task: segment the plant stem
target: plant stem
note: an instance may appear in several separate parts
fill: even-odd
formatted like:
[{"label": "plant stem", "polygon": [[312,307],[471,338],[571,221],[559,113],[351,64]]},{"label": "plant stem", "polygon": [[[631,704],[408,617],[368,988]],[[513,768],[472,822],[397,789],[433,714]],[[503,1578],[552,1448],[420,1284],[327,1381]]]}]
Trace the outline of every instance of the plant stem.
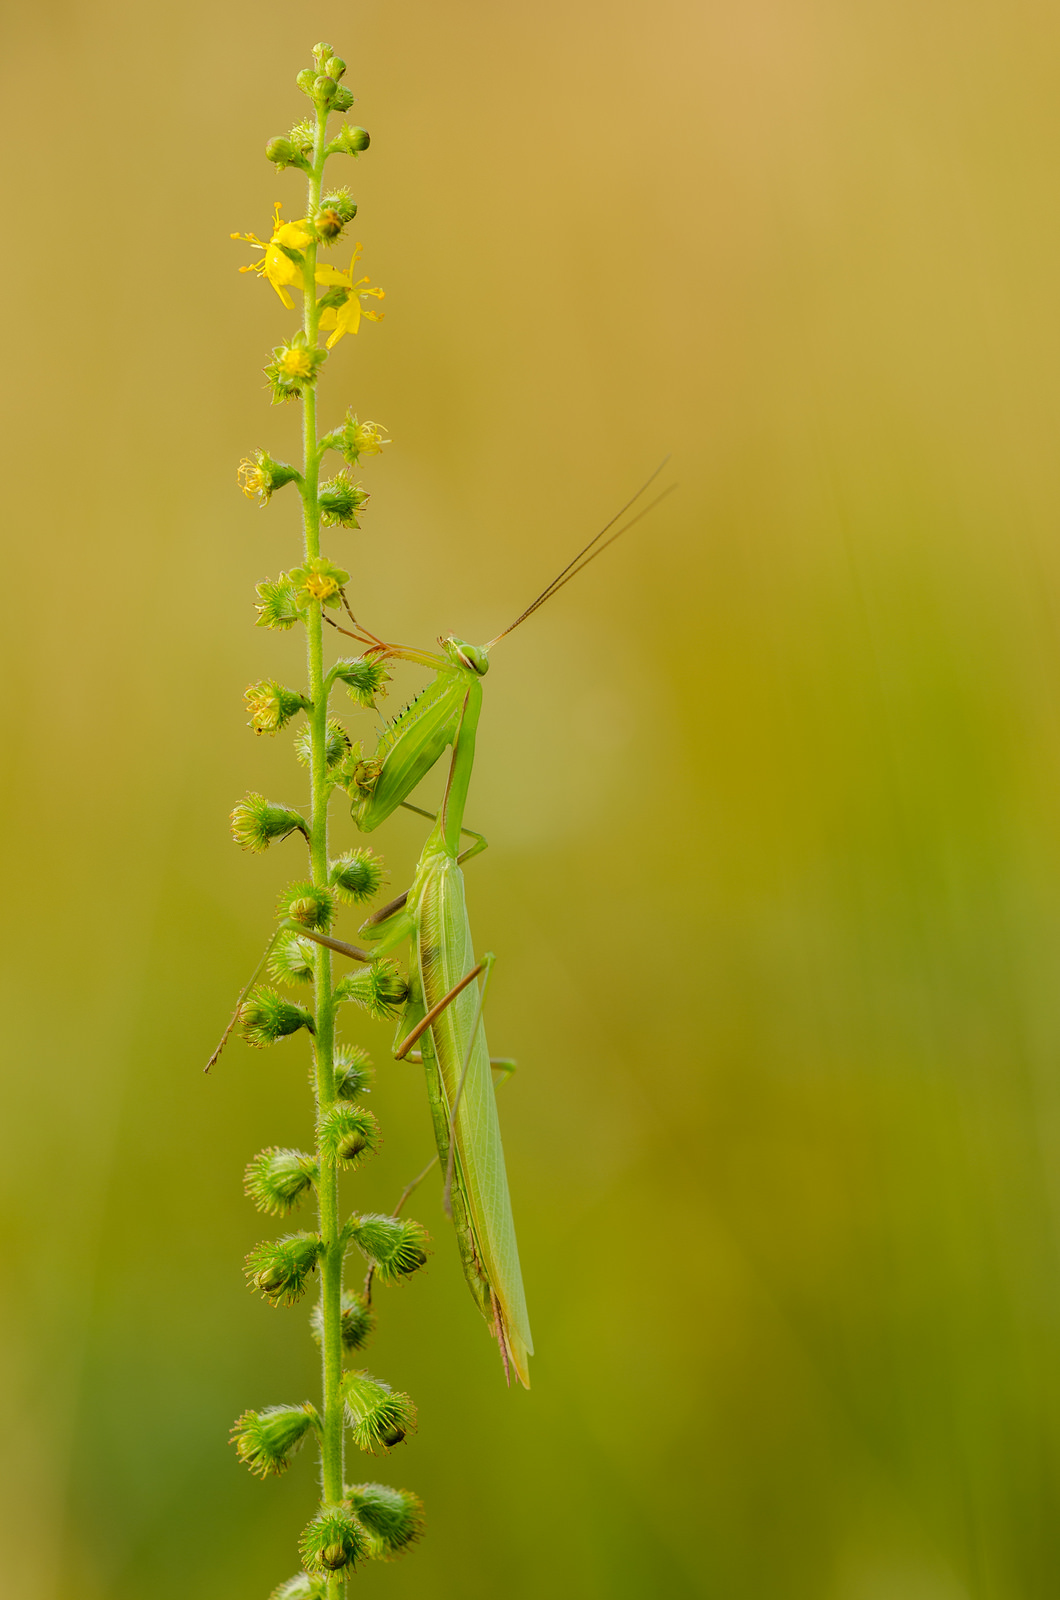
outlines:
[{"label": "plant stem", "polygon": [[[335,1504],[342,1499],[344,1472],[344,1426],[341,1396],[342,1362],[341,1334],[342,1250],[339,1236],[338,1165],[317,1145],[319,1230],[324,1247],[321,1263],[323,1327],[322,1341],[323,1433],[321,1445],[322,1487],[324,1503]],[[310,849],[313,884],[326,885],[328,868],[326,735],[328,710],[324,684],[321,602],[309,606],[306,619],[311,739],[311,794]],[[319,944],[315,948],[315,1064],[318,1113],[327,1109],[334,1101],[334,1016],[331,953]],[[308,386],[303,397],[304,455],[302,499],[306,558],[314,558],[320,554],[319,469],[315,387]],[[319,316],[315,281],[316,241],[304,251],[304,331],[311,347],[317,344]],[[326,112],[318,107],[312,169],[308,177],[307,215],[313,217],[319,209],[324,156]],[[343,1577],[335,1573],[329,1580],[329,1595],[342,1595]]]}]

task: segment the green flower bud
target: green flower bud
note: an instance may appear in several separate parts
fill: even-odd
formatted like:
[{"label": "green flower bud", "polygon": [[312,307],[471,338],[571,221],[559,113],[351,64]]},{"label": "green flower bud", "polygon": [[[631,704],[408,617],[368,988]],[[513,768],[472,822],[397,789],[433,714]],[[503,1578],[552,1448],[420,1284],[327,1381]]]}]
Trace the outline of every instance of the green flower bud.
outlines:
[{"label": "green flower bud", "polygon": [[274,347],[272,361],[263,368],[269,381],[274,404],[301,398],[305,390],[315,384],[320,369],[327,357],[327,349],[309,344],[305,332],[300,330],[288,341]]},{"label": "green flower bud", "polygon": [[280,1585],[271,1594],[268,1600],[327,1600],[327,1579],[323,1577],[313,1577],[303,1572],[296,1575]]},{"label": "green flower bud", "polygon": [[332,1159],[351,1169],[359,1165],[362,1160],[374,1154],[378,1148],[381,1136],[378,1121],[368,1109],[341,1102],[329,1107],[318,1120],[317,1132],[320,1149]]},{"label": "green flower bud", "polygon": [[268,960],[267,969],[271,978],[279,982],[303,984],[312,982],[315,974],[315,959],[317,947],[312,942],[290,932],[286,937],[281,937],[274,946]]},{"label": "green flower bud", "polygon": [[307,882],[292,884],[282,892],[278,904],[277,915],[317,931],[326,932],[334,918],[335,898],[330,890]]},{"label": "green flower bud", "polygon": [[255,608],[259,612],[256,625],[282,630],[287,630],[296,624],[300,619],[295,585],[287,574],[281,574],[276,581],[265,580],[255,587],[259,598]]},{"label": "green flower bud", "polygon": [[370,848],[362,847],[346,853],[330,864],[328,881],[339,898],[344,901],[360,902],[370,899],[377,893],[382,881],[383,872],[381,863]]},{"label": "green flower bud", "polygon": [[346,685],[352,699],[367,709],[374,709],[376,697],[384,693],[384,686],[389,680],[389,675],[383,663],[367,657],[340,660],[333,666],[329,675],[332,682],[339,681]]},{"label": "green flower bud", "polygon": [[413,1219],[374,1214],[350,1217],[344,1231],[348,1241],[352,1241],[375,1268],[382,1282],[394,1283],[410,1276],[426,1264],[429,1236],[423,1226]]},{"label": "green flower bud", "polygon": [[246,1258],[246,1274],[249,1285],[259,1291],[274,1306],[292,1306],[305,1292],[309,1276],[316,1268],[323,1246],[319,1236],[303,1232],[260,1243]]},{"label": "green flower bud", "polygon": [[369,498],[369,494],[359,485],[354,484],[344,472],[319,487],[318,502],[322,515],[322,521],[325,526],[340,525],[347,528],[360,529],[356,514]]},{"label": "green flower bud", "polygon": [[314,99],[323,106],[329,105],[338,88],[337,83],[325,74],[319,74],[314,81]]},{"label": "green flower bud", "polygon": [[332,45],[326,42],[318,42],[313,48],[313,54],[316,61],[318,70],[323,70],[324,66],[335,54],[334,50]]},{"label": "green flower bud", "polygon": [[313,224],[318,236],[326,243],[330,244],[341,234],[343,227],[343,221],[337,210],[323,206],[314,214]]},{"label": "green flower bud", "polygon": [[343,153],[355,157],[370,145],[370,137],[366,129],[345,123],[326,147],[328,155]]},{"label": "green flower bud", "polygon": [[353,1100],[362,1094],[370,1092],[370,1086],[374,1071],[369,1053],[361,1046],[340,1045],[334,1053],[335,1092],[338,1099]]},{"label": "green flower bud", "polygon": [[300,90],[312,99],[317,73],[313,68],[307,68],[300,71],[296,77],[296,83]]},{"label": "green flower bud", "polygon": [[271,1407],[261,1412],[247,1411],[234,1424],[230,1437],[239,1458],[257,1476],[279,1475],[289,1468],[291,1458],[301,1446],[309,1430],[319,1423],[317,1411],[307,1402],[300,1407],[286,1406]]},{"label": "green flower bud", "polygon": [[252,1047],[265,1047],[304,1028],[311,1033],[315,1032],[313,1017],[306,1009],[288,1001],[274,990],[261,985],[240,1005],[239,1016],[245,1042]]},{"label": "green flower bud", "polygon": [[278,170],[284,170],[288,166],[293,166],[304,169],[306,163],[301,153],[288,138],[280,136],[270,140],[265,147],[265,153],[268,160],[277,166]]},{"label": "green flower bud", "polygon": [[355,102],[354,95],[344,86],[338,86],[332,96],[330,110],[339,113],[344,113],[350,110]]},{"label": "green flower bud", "polygon": [[369,1537],[369,1558],[377,1560],[391,1560],[401,1554],[423,1535],[424,1527],[423,1502],[413,1492],[375,1483],[344,1486],[344,1500]]},{"label": "green flower bud", "polygon": [[273,804],[259,794],[249,793],[231,812],[230,821],[233,838],[240,847],[254,853],[263,853],[274,840],[281,839],[298,830],[309,839],[309,828],[304,818],[297,812],[289,808]]},{"label": "green flower bud", "polygon": [[302,695],[281,685],[274,680],[264,680],[244,690],[244,697],[250,716],[248,725],[260,734],[266,732],[273,734],[281,730],[299,711],[312,709],[312,702]]},{"label": "green flower bud", "polygon": [[304,1564],[310,1572],[351,1570],[367,1554],[368,1540],[367,1535],[346,1507],[323,1507],[304,1529],[299,1542],[300,1553]]},{"label": "green flower bud", "polygon": [[285,1215],[301,1202],[312,1188],[318,1176],[317,1165],[313,1156],[299,1150],[271,1147],[257,1154],[244,1170],[244,1191],[259,1211],[272,1215]]},{"label": "green flower bud", "polygon": [[416,1409],[408,1395],[393,1391],[389,1385],[362,1371],[345,1374],[342,1389],[347,1419],[351,1427],[355,1443],[361,1450],[374,1454],[380,1448],[388,1450],[401,1442],[415,1424]]},{"label": "green flower bud", "polygon": [[341,590],[349,580],[349,572],[334,565],[325,557],[310,558],[302,567],[292,569],[288,576],[295,587],[296,602],[300,609],[304,609],[313,602],[319,602],[326,606],[337,607],[341,604]]},{"label": "green flower bud", "polygon": [[267,504],[272,494],[290,482],[302,482],[301,474],[294,468],[286,464],[277,462],[264,450],[257,450],[251,458],[243,458],[237,470],[237,478],[244,494],[249,498],[259,498],[262,508]]},{"label": "green flower bud", "polygon": [[371,793],[378,779],[382,763],[374,757],[365,757],[361,743],[356,741],[350,745],[349,753],[334,773],[335,780],[352,797],[355,816],[356,808],[367,795]]},{"label": "green flower bud", "polygon": [[324,69],[328,76],[337,82],[344,76],[347,69],[346,62],[337,56],[333,55],[325,61]]},{"label": "green flower bud", "polygon": [[351,1001],[359,1005],[374,1019],[392,1018],[407,998],[408,986],[400,977],[394,964],[386,960],[378,960],[355,972],[347,974],[335,987],[334,996],[337,1001]]},{"label": "green flower bud", "polygon": [[[325,750],[325,760],[328,771],[343,762],[351,747],[350,738],[338,718],[329,718],[326,727]],[[312,728],[307,724],[299,732],[295,740],[294,748],[296,757],[300,763],[307,767],[311,766],[312,756]]]},{"label": "green flower bud", "polygon": [[[365,1345],[375,1328],[375,1318],[364,1298],[344,1290],[342,1294],[341,1320],[340,1324],[343,1349],[347,1352],[357,1351]],[[319,1301],[311,1313],[310,1324],[312,1336],[318,1345],[323,1344],[323,1308]]]}]

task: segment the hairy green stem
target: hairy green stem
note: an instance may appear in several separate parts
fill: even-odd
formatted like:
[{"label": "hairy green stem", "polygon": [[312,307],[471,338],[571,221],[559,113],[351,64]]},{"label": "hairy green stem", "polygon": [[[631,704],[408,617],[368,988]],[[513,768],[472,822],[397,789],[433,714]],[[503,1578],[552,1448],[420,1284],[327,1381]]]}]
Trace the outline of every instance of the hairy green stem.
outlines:
[{"label": "hairy green stem", "polygon": [[[317,1145],[319,1230],[324,1247],[321,1263],[323,1325],[322,1334],[322,1487],[324,1503],[335,1504],[342,1500],[344,1473],[344,1424],[341,1391],[342,1368],[341,1315],[343,1256],[339,1233],[338,1170],[336,1162]],[[318,601],[309,607],[306,620],[311,739],[311,791],[310,846],[312,881],[319,886],[326,885],[328,868],[326,738],[328,709],[324,682],[322,606]],[[315,946],[315,1058],[318,1113],[327,1109],[334,1101],[334,1012],[331,953],[325,946]],[[305,551],[308,560],[320,555],[319,468],[315,388],[310,384],[303,396],[304,461],[302,489]],[[317,344],[319,316],[315,286],[316,241],[305,249],[304,286],[304,331],[311,347]],[[319,209],[324,156],[326,112],[318,107],[312,169],[309,175],[307,215],[313,217]],[[340,1573],[329,1578],[329,1595],[340,1596],[344,1586]]]}]

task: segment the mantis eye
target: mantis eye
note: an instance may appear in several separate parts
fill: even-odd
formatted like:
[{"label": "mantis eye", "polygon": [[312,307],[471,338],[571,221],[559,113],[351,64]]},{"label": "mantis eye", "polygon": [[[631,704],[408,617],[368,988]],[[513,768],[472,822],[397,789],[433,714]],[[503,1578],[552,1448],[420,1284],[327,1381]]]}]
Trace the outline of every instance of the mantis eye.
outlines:
[{"label": "mantis eye", "polygon": [[488,671],[489,663],[488,656],[484,650],[478,647],[462,643],[458,648],[458,653],[462,661],[479,675],[484,675]]}]

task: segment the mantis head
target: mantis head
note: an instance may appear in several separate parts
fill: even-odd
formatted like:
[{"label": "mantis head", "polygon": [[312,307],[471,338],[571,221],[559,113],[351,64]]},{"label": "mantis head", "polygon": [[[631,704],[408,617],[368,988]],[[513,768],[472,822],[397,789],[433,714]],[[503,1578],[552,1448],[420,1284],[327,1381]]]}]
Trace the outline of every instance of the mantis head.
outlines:
[{"label": "mantis head", "polygon": [[447,657],[455,664],[472,670],[479,676],[484,676],[489,667],[488,646],[474,646],[451,635],[440,641]]}]

